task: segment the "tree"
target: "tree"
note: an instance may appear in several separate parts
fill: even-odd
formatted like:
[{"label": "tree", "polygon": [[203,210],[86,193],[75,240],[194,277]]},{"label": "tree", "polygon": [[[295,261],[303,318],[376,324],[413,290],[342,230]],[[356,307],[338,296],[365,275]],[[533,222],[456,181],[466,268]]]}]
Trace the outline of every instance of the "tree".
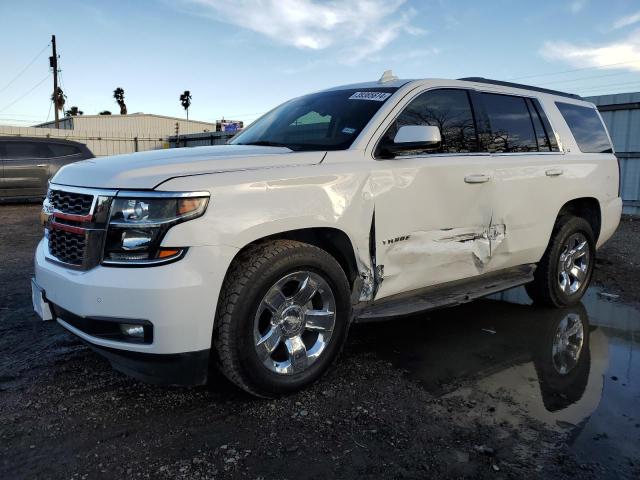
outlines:
[{"label": "tree", "polygon": [[113,96],[120,108],[120,114],[122,115],[126,115],[127,113],[127,108],[124,99],[124,90],[120,87],[119,87],[114,90],[114,92]]},{"label": "tree", "polygon": [[58,110],[64,110],[64,106],[66,101],[66,96],[63,91],[60,87],[57,87],[57,91],[53,93],[51,97],[52,102],[54,102],[54,107]]},{"label": "tree", "polygon": [[192,97],[190,93],[190,91],[186,90],[180,95],[180,101],[182,106],[185,110],[186,111],[187,121],[188,119],[188,110],[191,104],[191,101]]},{"label": "tree", "polygon": [[66,111],[65,114],[66,117],[76,116],[83,115],[83,111],[80,111],[78,107],[76,106],[72,106],[71,109]]},{"label": "tree", "polygon": [[99,115],[111,115],[112,113],[110,111],[106,110],[99,112]]}]

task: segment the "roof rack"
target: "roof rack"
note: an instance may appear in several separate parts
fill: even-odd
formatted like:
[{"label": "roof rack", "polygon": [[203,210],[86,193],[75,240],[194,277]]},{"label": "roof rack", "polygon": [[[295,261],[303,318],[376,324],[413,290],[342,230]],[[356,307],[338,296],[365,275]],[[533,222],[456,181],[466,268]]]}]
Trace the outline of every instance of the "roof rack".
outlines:
[{"label": "roof rack", "polygon": [[578,95],[560,91],[522,84],[515,83],[504,81],[489,79],[482,77],[464,77],[457,80],[489,84],[529,90],[575,99],[582,100],[582,98]]}]

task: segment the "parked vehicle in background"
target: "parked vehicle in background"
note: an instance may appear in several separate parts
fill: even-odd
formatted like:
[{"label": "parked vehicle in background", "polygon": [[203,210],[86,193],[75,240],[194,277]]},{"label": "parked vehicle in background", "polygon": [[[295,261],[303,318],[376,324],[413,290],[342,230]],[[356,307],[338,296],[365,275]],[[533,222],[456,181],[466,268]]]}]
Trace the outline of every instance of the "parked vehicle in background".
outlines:
[{"label": "parked vehicle in background", "polygon": [[[49,216],[45,237],[36,250],[36,273],[32,286],[34,308],[43,319],[54,319],[108,358],[115,367],[144,380],[188,384],[207,382],[211,359],[233,383],[255,395],[272,396],[297,390],[318,379],[335,360],[343,345],[351,322],[380,320],[458,304],[523,284],[534,302],[559,307],[577,304],[590,283],[597,249],[613,234],[620,220],[619,169],[607,132],[594,105],[570,94],[479,78],[455,80],[400,80],[386,73],[379,81],[339,87],[293,99],[268,112],[226,145],[139,153],[71,165],[54,176],[43,211]],[[583,342],[578,327],[561,331],[562,346]],[[568,355],[576,355],[579,349],[567,348]]]},{"label": "parked vehicle in background", "polygon": [[67,140],[17,136],[13,137],[6,137],[0,136],[0,200],[12,199],[45,198],[49,181],[63,165],[95,157],[85,144]]}]

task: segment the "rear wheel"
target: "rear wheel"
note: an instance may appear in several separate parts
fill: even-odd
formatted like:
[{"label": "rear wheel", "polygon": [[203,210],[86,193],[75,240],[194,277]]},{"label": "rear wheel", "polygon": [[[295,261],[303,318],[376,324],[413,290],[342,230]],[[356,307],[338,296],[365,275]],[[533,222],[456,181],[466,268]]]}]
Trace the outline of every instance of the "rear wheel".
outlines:
[{"label": "rear wheel", "polygon": [[595,262],[595,242],[591,226],[585,219],[578,217],[560,217],[555,225],[550,242],[544,255],[537,267],[534,277],[534,281],[526,286],[527,292],[535,303],[556,307],[562,307],[576,304],[583,296],[590,283]]},{"label": "rear wheel", "polygon": [[280,240],[250,247],[235,261],[225,281],[217,315],[215,343],[222,372],[235,384],[253,394],[267,397],[295,391],[305,387],[321,376],[336,358],[346,338],[350,313],[350,288],[344,272],[336,260],[326,252],[314,246],[294,241]]}]

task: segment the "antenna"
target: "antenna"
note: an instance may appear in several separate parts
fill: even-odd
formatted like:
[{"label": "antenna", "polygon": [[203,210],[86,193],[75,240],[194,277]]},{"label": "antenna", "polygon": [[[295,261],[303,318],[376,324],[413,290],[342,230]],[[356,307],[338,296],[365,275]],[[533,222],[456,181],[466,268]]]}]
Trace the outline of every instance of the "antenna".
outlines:
[{"label": "antenna", "polygon": [[382,75],[378,81],[378,83],[382,83],[381,84],[389,82],[396,80],[398,80],[398,77],[393,74],[392,70],[386,70]]}]

